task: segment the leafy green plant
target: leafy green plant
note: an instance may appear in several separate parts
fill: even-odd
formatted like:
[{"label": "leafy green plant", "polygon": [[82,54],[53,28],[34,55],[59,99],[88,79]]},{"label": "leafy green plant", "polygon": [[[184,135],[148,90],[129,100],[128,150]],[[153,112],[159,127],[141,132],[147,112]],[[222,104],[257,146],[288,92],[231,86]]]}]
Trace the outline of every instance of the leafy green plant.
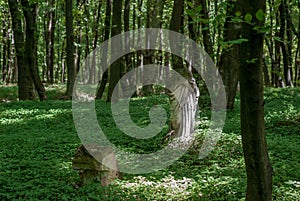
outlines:
[{"label": "leafy green plant", "polygon": [[[246,185],[246,175],[241,142],[239,120],[239,95],[237,98],[235,110],[227,113],[227,117],[221,138],[212,152],[207,158],[200,160],[198,156],[202,141],[210,125],[210,106],[208,94],[203,88],[200,99],[200,124],[196,134],[197,143],[192,146],[188,152],[168,168],[144,175],[137,175],[123,174],[121,180],[117,180],[113,185],[103,188],[97,183],[92,184],[79,188],[75,185],[80,181],[78,174],[72,168],[71,161],[80,142],[73,123],[71,108],[71,101],[50,100],[42,102],[34,101],[10,102],[0,103],[0,186],[0,200],[7,200],[244,200]],[[268,147],[274,174],[273,199],[292,201],[300,199],[299,184],[300,179],[299,164],[300,153],[299,148],[300,102],[299,98],[300,90],[291,88],[281,89],[267,88],[265,92],[265,116]],[[159,134],[152,139],[138,140],[123,134],[116,126],[111,115],[110,104],[103,101],[96,101],[96,110],[99,122],[108,138],[119,147],[127,151],[138,153],[149,153],[162,148],[161,140],[168,131],[168,122]],[[151,107],[158,104],[162,105],[168,112],[169,104],[167,96],[153,96],[146,98],[133,98],[130,103],[130,113],[133,121],[140,126],[146,126],[149,122],[148,112]],[[15,87],[10,88],[0,88],[1,98],[7,95],[7,91],[14,91]],[[60,92],[60,88],[56,91],[54,86],[52,96],[56,97]]]}]

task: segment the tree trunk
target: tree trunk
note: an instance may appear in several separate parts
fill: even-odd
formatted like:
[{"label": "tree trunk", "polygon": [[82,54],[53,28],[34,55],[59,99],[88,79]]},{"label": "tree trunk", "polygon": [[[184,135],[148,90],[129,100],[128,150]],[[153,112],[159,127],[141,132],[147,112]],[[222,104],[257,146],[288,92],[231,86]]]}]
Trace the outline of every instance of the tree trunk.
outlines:
[{"label": "tree trunk", "polygon": [[[254,24],[243,23],[242,30],[242,38],[249,40],[241,44],[240,55],[241,64],[240,69],[241,111],[240,110],[241,120],[241,130],[243,150],[244,154],[247,174],[247,184],[246,201],[268,201],[272,200],[272,168],[270,164],[266,143],[266,139],[264,117],[264,108],[263,87],[262,70],[263,42],[263,34],[258,32],[253,28],[256,26],[262,26],[263,22],[253,17],[252,22]],[[265,13],[265,0],[238,0],[242,9],[242,16],[249,14],[253,16],[261,9]]]},{"label": "tree trunk", "polygon": [[270,80],[269,75],[268,68],[265,57],[263,57],[263,68],[264,82],[265,86],[270,86]]},{"label": "tree trunk", "polygon": [[[231,17],[227,17],[225,22],[224,39],[225,42],[229,42],[227,47],[223,47],[222,54],[220,60],[219,69],[220,67],[220,73],[222,77],[227,97],[227,109],[233,110],[234,106],[237,88],[238,83],[239,79],[238,72],[239,66],[240,64],[238,59],[240,48],[240,44],[230,44],[230,41],[238,40],[240,36],[241,32],[241,27],[240,23],[233,22]],[[236,12],[240,10],[234,2],[230,1],[227,6],[227,16],[234,16]]]},{"label": "tree trunk", "polygon": [[[181,29],[182,21],[182,17],[184,10],[184,2],[183,0],[174,1],[174,2],[172,14],[170,25],[169,29],[172,31],[179,32]],[[183,74],[187,74],[184,71],[188,70],[185,68],[184,67],[182,58],[177,57],[179,56],[173,55],[172,56],[172,63],[173,69],[178,71]],[[181,44],[176,44],[170,43],[172,49],[172,45],[179,45]]]},{"label": "tree trunk", "polygon": [[[298,35],[297,36],[298,41],[296,54],[295,61],[295,82],[297,86],[300,86],[300,23],[299,23],[298,24],[298,32],[294,34]],[[298,1],[298,10],[300,10],[300,1]],[[300,22],[300,16],[299,14],[298,21],[298,22]]]},{"label": "tree trunk", "polygon": [[289,86],[293,86],[293,74],[292,67],[293,61],[292,57],[293,43],[293,30],[292,32],[293,23],[291,17],[292,17],[291,14],[289,2],[286,1],[288,0],[284,0],[284,6],[285,4],[284,12],[285,10],[286,28],[287,42],[286,44],[288,56],[287,57],[289,63],[288,72],[288,73],[290,77],[290,81]]},{"label": "tree trunk", "polygon": [[[115,89],[117,83],[120,79],[121,73],[121,61],[119,57],[110,67],[110,74],[109,81],[108,94],[107,101],[110,102],[117,102],[119,98],[119,89]],[[124,1],[113,1],[113,10],[112,23],[112,27],[111,31],[112,37],[117,35],[121,33],[121,29],[122,23],[121,24],[122,8],[122,2]],[[118,42],[114,40],[114,43],[112,43],[113,48],[114,47],[119,47],[116,49],[112,48],[111,53],[113,55],[118,55],[119,50],[122,46],[122,41],[118,41]],[[114,91],[115,90],[115,95],[117,95],[112,100],[112,95]]]},{"label": "tree trunk", "polygon": [[[277,86],[277,83],[279,83],[278,79],[278,75],[279,74],[275,73],[276,65],[276,59],[274,51],[274,35],[273,31],[274,23],[274,18],[272,14],[274,12],[273,10],[274,4],[274,0],[268,0],[269,9],[270,17],[270,33],[271,39],[265,38],[266,45],[268,49],[269,54],[271,61],[271,79],[270,86]],[[277,20],[277,17],[276,18]]]},{"label": "tree trunk", "polygon": [[[55,39],[55,43],[58,44],[58,48],[56,48],[56,55],[57,57],[56,62],[57,68],[55,70],[55,79],[59,82],[61,82],[62,63],[61,61],[62,61],[61,55],[62,55],[64,43],[64,38],[61,38],[61,27],[59,26],[58,25],[56,30],[57,30]],[[61,18],[61,12],[57,12],[56,14],[57,24],[61,24],[62,19]],[[57,9],[61,9],[60,5],[56,0],[56,7]]]},{"label": "tree trunk", "polygon": [[[188,15],[188,25],[189,37],[193,40],[197,42],[197,41],[199,34],[197,30],[198,30],[199,24],[198,22],[196,23],[194,18],[197,16]],[[191,4],[188,4],[188,9],[191,9],[192,10],[198,7],[199,7],[199,3],[201,2],[198,1],[193,1],[193,5],[191,7]]]},{"label": "tree trunk", "polygon": [[[296,85],[299,86],[300,86],[300,58],[296,58],[295,64],[296,66],[296,70],[298,73],[296,75]],[[299,46],[298,48],[298,53],[299,51]]]},{"label": "tree trunk", "polygon": [[66,37],[67,41],[66,50],[67,55],[66,59],[67,67],[67,76],[68,74],[67,85],[66,96],[70,97],[71,99],[75,81],[76,73],[75,69],[74,54],[74,40],[73,21],[73,13],[72,8],[73,10],[72,0],[65,0],[66,23]]},{"label": "tree trunk", "polygon": [[90,40],[89,36],[90,28],[89,23],[90,17],[89,2],[87,1],[85,1],[84,12],[85,16],[84,17],[88,20],[85,20],[85,65],[89,68],[88,77],[83,78],[85,79],[89,79],[87,80],[90,84],[92,79],[90,79],[93,73],[94,73],[91,65],[90,64],[90,56],[89,58],[90,50]]},{"label": "tree trunk", "polygon": [[[76,44],[82,44],[83,28],[82,21],[84,17],[81,15],[77,17],[76,22],[76,29],[75,33],[77,33],[74,40],[76,41]],[[80,45],[76,45],[75,50],[75,64],[76,74],[79,72],[80,68],[81,62],[82,46]],[[82,7],[84,7],[83,2],[80,1],[82,0],[77,0],[76,2],[76,6],[80,13],[84,12],[83,11]]]},{"label": "tree trunk", "polygon": [[280,26],[279,37],[280,37],[282,41],[281,44],[280,42],[283,59],[284,74],[285,84],[288,86],[293,86],[292,77],[291,66],[290,62],[288,48],[285,39],[286,23],[286,7],[284,3],[285,3],[283,0],[279,7],[280,15]]},{"label": "tree trunk", "polygon": [[25,58],[30,71],[30,74],[36,90],[37,90],[39,97],[41,101],[46,99],[46,92],[44,87],[39,76],[38,68],[37,63],[37,42],[36,31],[37,27],[36,22],[37,7],[37,3],[35,3],[29,4],[29,0],[23,0],[21,1],[26,24],[26,43],[25,52],[26,50]]},{"label": "tree trunk", "polygon": [[[137,6],[138,10],[137,17],[137,28],[140,29],[142,28],[142,20],[143,14],[142,10],[143,6],[143,0],[138,0]],[[136,63],[137,66],[141,66],[142,64],[142,51],[140,50],[139,49],[136,53],[137,60]],[[138,34],[136,43],[141,46],[141,34],[139,30],[137,34]],[[140,71],[137,71],[136,76],[136,83],[142,80],[142,77],[140,75]],[[133,95],[138,95],[138,93],[137,93]]]},{"label": "tree trunk", "polygon": [[[104,37],[104,41],[108,40],[110,35],[110,29],[111,11],[111,0],[107,0],[106,3],[106,11],[105,24]],[[99,88],[97,92],[96,99],[101,99],[105,90],[106,85],[108,80],[108,68],[104,73],[102,69],[102,72],[103,74],[101,79]],[[107,49],[108,51],[107,43],[105,43],[102,53],[101,66],[106,66],[107,64]]]},{"label": "tree trunk", "polygon": [[[281,52],[280,47],[281,45],[279,41],[277,39],[275,42],[275,59],[273,63],[272,64],[272,70],[274,73],[274,82],[276,87],[284,87],[285,85],[283,80],[281,76],[281,71],[282,73],[281,66]],[[279,16],[278,18],[277,16],[277,22],[281,21],[280,20]],[[279,33],[276,33],[276,36],[280,37]]]},{"label": "tree trunk", "polygon": [[[202,22],[202,29],[203,41],[204,47],[206,51],[213,61],[215,60],[214,58],[213,45],[211,40],[211,36],[210,30],[209,23],[206,23]],[[202,5],[201,13],[204,19],[208,22],[209,18],[209,16],[207,0],[200,0],[200,4]]]},{"label": "tree trunk", "polygon": [[30,79],[28,66],[27,66],[25,58],[25,44],[24,35],[22,27],[22,13],[20,9],[19,4],[17,0],[9,0],[8,3],[9,3],[10,11],[12,19],[12,25],[14,36],[15,48],[17,60],[18,74],[18,90],[19,100],[26,100],[30,99],[29,87]]},{"label": "tree trunk", "polygon": [[[180,73],[187,81],[188,79],[188,84],[183,83],[180,81],[175,82],[173,80],[171,88],[174,89],[170,95],[170,106],[171,104],[170,113],[170,129],[174,136],[179,139],[188,140],[193,132],[197,106],[198,102],[199,90],[190,70],[187,69],[183,64],[183,60],[177,56],[172,55],[172,63],[173,69]],[[174,1],[171,21],[170,26],[170,30],[178,32],[180,31],[180,27],[182,24],[182,18],[184,6],[184,1],[182,0]],[[181,45],[170,42],[171,46],[171,50],[179,47],[174,47],[174,45]],[[172,76],[168,79],[172,80]]]},{"label": "tree trunk", "polygon": [[46,54],[47,72],[47,82],[52,83],[54,82],[54,40],[55,22],[56,22],[55,17],[55,13],[53,8],[55,4],[55,0],[50,0],[48,1],[49,7],[50,7],[48,12],[47,15],[48,20],[46,34],[46,48],[47,46]]},{"label": "tree trunk", "polygon": [[[160,11],[159,9],[163,9],[163,5],[159,4],[162,2],[159,0],[148,0],[147,3],[147,11],[146,28],[159,28],[160,23],[158,15],[159,15]],[[142,66],[152,64],[155,62],[155,50],[151,50],[149,49],[150,45],[151,44],[155,43],[158,36],[152,35],[148,32],[146,34],[146,39],[145,41],[147,50],[143,51],[143,62]],[[144,85],[142,89],[142,95],[149,95],[153,93],[153,85],[151,84],[149,85]],[[142,72],[143,79],[143,83],[147,83],[148,77],[147,73]]]},{"label": "tree trunk", "polygon": [[[3,25],[2,34],[2,41],[3,45],[2,54],[2,82],[5,82],[7,78],[8,66],[10,58],[10,45],[9,32],[10,26],[9,21],[5,16],[2,21]],[[5,11],[4,14],[6,16],[9,14]]]},{"label": "tree trunk", "polygon": [[[126,32],[130,30],[129,23],[130,25],[130,0],[125,0],[124,9],[123,22],[124,20],[124,31]],[[125,37],[124,39],[125,49],[126,47],[126,52],[129,52],[130,42],[130,37]],[[126,55],[125,56],[125,67],[128,69],[130,65],[131,55],[132,54],[128,54]]]},{"label": "tree trunk", "polygon": [[94,24],[94,28],[93,33],[95,34],[94,36],[93,45],[92,62],[91,66],[92,68],[92,73],[89,78],[89,83],[95,83],[96,79],[96,55],[98,51],[96,51],[97,46],[99,38],[99,26],[101,14],[101,10],[102,2],[103,1],[99,0],[98,5],[97,13],[96,18]]}]

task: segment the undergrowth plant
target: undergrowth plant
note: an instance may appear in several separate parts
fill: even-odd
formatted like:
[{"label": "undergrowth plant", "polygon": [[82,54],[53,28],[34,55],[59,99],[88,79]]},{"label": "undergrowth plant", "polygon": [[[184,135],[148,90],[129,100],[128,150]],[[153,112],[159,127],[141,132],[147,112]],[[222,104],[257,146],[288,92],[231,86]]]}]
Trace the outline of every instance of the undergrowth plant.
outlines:
[{"label": "undergrowth plant", "polygon": [[[16,87],[0,87],[0,100],[10,100],[0,102],[0,200],[244,200],[246,185],[246,175],[241,142],[239,118],[239,97],[237,97],[235,110],[227,113],[227,118],[221,138],[210,155],[202,160],[198,158],[199,150],[210,121],[209,105],[204,101],[209,99],[208,95],[202,94],[200,106],[200,125],[195,135],[197,142],[189,149],[187,153],[168,168],[149,174],[139,175],[123,174],[121,179],[116,181],[113,185],[101,188],[99,182],[78,188],[79,176],[72,168],[71,162],[77,147],[80,143],[73,121],[70,101],[54,100],[61,95],[61,88],[52,87],[53,91],[49,94],[50,100],[41,102],[35,101],[16,102]],[[273,169],[274,180],[273,191],[273,199],[293,201],[300,200],[300,167],[299,162],[300,152],[299,148],[300,140],[300,89],[266,89],[265,113],[266,129],[269,153]],[[137,140],[122,133],[116,126],[111,115],[110,104],[103,101],[96,101],[96,109],[99,123],[110,141],[124,150],[136,153],[149,153],[163,148],[161,141],[168,131],[168,121],[159,134],[153,138],[145,140]],[[160,104],[168,111],[169,103],[167,96],[153,96],[146,98],[133,98],[130,103],[130,113],[133,121],[140,126],[147,126],[150,122],[148,114],[150,108],[155,105]]]}]

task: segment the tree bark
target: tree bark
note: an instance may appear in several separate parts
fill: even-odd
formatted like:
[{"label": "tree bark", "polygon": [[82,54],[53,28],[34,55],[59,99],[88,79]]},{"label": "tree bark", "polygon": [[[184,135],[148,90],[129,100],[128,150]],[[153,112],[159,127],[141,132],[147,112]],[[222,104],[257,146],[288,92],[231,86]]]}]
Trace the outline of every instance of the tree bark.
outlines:
[{"label": "tree bark", "polygon": [[[111,0],[107,0],[106,3],[106,11],[105,24],[104,37],[104,41],[108,40],[110,35],[110,29],[111,11]],[[106,85],[108,80],[108,68],[104,73],[102,69],[103,75],[101,79],[99,88],[97,92],[96,99],[101,99],[105,90]],[[106,66],[107,64],[107,52],[108,50],[107,43],[105,43],[102,53],[101,66]]]},{"label": "tree bark", "polygon": [[[296,54],[295,63],[295,82],[297,86],[300,86],[300,23],[299,23],[298,24],[298,32],[294,34],[298,35],[297,36],[298,41]],[[298,10],[300,10],[300,1],[298,1]],[[300,22],[300,16],[299,14],[298,21],[298,22]]]},{"label": "tree bark", "polygon": [[67,70],[67,76],[68,74],[67,84],[66,97],[67,95],[70,99],[72,97],[73,89],[75,81],[76,73],[75,69],[74,54],[74,40],[73,21],[73,13],[72,8],[73,10],[73,5],[72,0],[65,0],[66,23],[66,37],[67,41],[66,48],[67,58],[66,56]]},{"label": "tree bark", "polygon": [[[161,13],[161,9],[163,9],[162,1],[160,0],[148,0],[147,3],[147,11],[146,28],[159,28],[160,22],[159,13]],[[143,50],[143,62],[142,66],[155,63],[155,50],[150,50],[149,48],[150,44],[155,43],[158,36],[154,35],[150,35],[152,34],[148,32],[146,34],[146,39],[145,41],[147,50]],[[154,92],[152,83],[151,85],[147,85],[143,86],[142,91],[142,95],[146,95],[146,96],[151,94]],[[144,83],[148,81],[148,76],[146,73],[142,72],[142,78]]]},{"label": "tree bark", "polygon": [[284,0],[284,7],[286,23],[286,30],[287,40],[286,44],[288,56],[287,57],[289,64],[288,69],[288,73],[290,77],[289,76],[290,81],[289,86],[293,86],[293,72],[292,67],[293,61],[292,57],[293,43],[293,30],[292,32],[293,23],[291,17],[292,17],[291,14],[289,2],[286,0]]},{"label": "tree bark", "polygon": [[[110,67],[110,74],[109,81],[108,94],[107,101],[110,102],[117,102],[119,98],[119,89],[115,89],[117,82],[120,80],[121,72],[121,61],[119,57]],[[122,2],[124,1],[113,1],[113,10],[112,23],[112,27],[111,31],[112,37],[117,35],[121,33],[121,29],[122,23],[121,24],[122,8]],[[112,49],[112,50],[111,54],[118,55],[119,49],[122,48],[122,41],[118,41],[118,42],[114,40],[114,43],[112,43],[113,47],[119,47],[116,49]],[[114,91],[115,90],[115,95],[117,95],[112,100],[112,95]]]},{"label": "tree bark", "polygon": [[265,57],[263,57],[263,68],[264,82],[265,86],[270,86],[270,80],[269,75],[268,68]]},{"label": "tree bark", "polygon": [[240,57],[241,62],[240,71],[241,109],[240,113],[241,117],[241,131],[243,148],[247,174],[247,184],[246,201],[268,201],[272,200],[272,168],[270,164],[266,143],[266,139],[264,117],[264,107],[263,88],[262,69],[263,41],[263,34],[258,32],[253,28],[264,23],[255,18],[257,12],[261,9],[265,13],[265,0],[239,0],[238,3],[240,3],[242,8],[242,15],[245,16],[247,14],[254,16],[252,20],[253,24],[243,23],[242,30],[242,37],[248,40],[248,41],[241,44]]},{"label": "tree bark", "polygon": [[[130,4],[131,4],[130,0],[125,0],[124,9],[123,22],[124,20],[124,31],[126,32],[130,30],[129,23],[130,25]],[[128,69],[130,67],[131,57],[132,55],[130,54],[128,54],[124,56],[125,58],[125,69]],[[130,42],[130,37],[125,37],[124,39],[125,49],[126,47],[126,52],[129,52]]]},{"label": "tree bark", "polygon": [[[239,77],[238,72],[240,63],[238,58],[240,50],[240,44],[230,44],[229,42],[228,47],[223,47],[219,65],[220,73],[222,77],[227,97],[227,109],[232,110],[234,109],[234,105]],[[233,41],[239,39],[241,32],[241,24],[236,22],[232,22],[232,17],[227,17],[225,22],[224,29],[224,41],[227,42]],[[234,16],[236,12],[240,10],[237,5],[233,1],[229,1],[227,7],[227,16]]]},{"label": "tree bark", "polygon": [[[3,27],[2,32],[2,41],[3,45],[2,54],[2,82],[6,82],[7,78],[7,73],[9,68],[8,63],[9,65],[10,55],[10,41],[9,34],[10,26],[9,19],[8,19],[5,17],[2,20]],[[7,11],[4,11],[4,16],[7,16],[9,16],[8,15]]]},{"label": "tree bark", "polygon": [[85,36],[85,65],[89,68],[89,72],[88,74],[89,76],[84,79],[89,79],[87,80],[90,84],[92,79],[90,79],[90,78],[94,72],[93,71],[92,66],[90,64],[90,56],[89,58],[90,50],[90,39],[89,35],[90,29],[89,23],[90,17],[90,10],[89,3],[88,1],[84,1],[84,17],[88,20],[84,20]]},{"label": "tree bark", "polygon": [[96,55],[98,51],[96,51],[97,46],[99,38],[99,26],[101,14],[101,10],[102,2],[103,1],[99,0],[98,5],[96,18],[94,23],[94,27],[93,34],[94,32],[93,47],[92,59],[91,68],[92,68],[91,70],[92,74],[91,72],[89,79],[89,83],[95,83],[96,79]]},{"label": "tree bark", "polygon": [[292,76],[291,65],[290,61],[288,48],[285,40],[286,24],[286,8],[285,1],[282,1],[282,2],[279,7],[280,17],[280,26],[279,37],[281,38],[282,42],[280,43],[283,59],[284,76],[285,84],[288,86],[293,86]]},{"label": "tree bark", "polygon": [[48,1],[49,7],[50,7],[48,12],[47,15],[48,20],[46,34],[46,54],[47,72],[47,82],[52,83],[54,82],[54,34],[56,21],[55,18],[55,13],[54,8],[53,10],[55,4],[55,0],[50,0]]},{"label": "tree bark", "polygon": [[28,0],[23,0],[21,1],[26,24],[26,40],[25,44],[26,44],[25,50],[26,50],[25,58],[30,71],[30,74],[34,84],[35,88],[38,92],[39,98],[42,101],[46,99],[47,99],[46,94],[45,88],[44,87],[39,76],[37,61],[37,39],[36,35],[37,27],[36,21],[37,7],[37,3],[34,3],[30,4]]},{"label": "tree bark", "polygon": [[[202,29],[203,41],[204,47],[206,51],[213,61],[215,61],[214,56],[213,45],[211,39],[211,35],[210,30],[209,23],[206,23],[202,22]],[[202,5],[201,13],[204,19],[208,22],[209,18],[209,16],[207,0],[200,0],[200,4]]]},{"label": "tree bark", "polygon": [[28,87],[30,83],[30,78],[28,66],[27,66],[25,58],[25,40],[23,31],[22,26],[22,18],[23,16],[19,6],[19,4],[17,0],[10,0],[8,1],[12,20],[12,25],[14,36],[15,48],[17,60],[18,74],[18,92],[19,100],[26,100],[30,99],[29,87]]},{"label": "tree bark", "polygon": [[[74,36],[75,38],[76,44],[82,44],[83,29],[82,22],[84,18],[81,14],[80,16],[78,16],[76,20],[76,29],[75,33],[78,33]],[[82,49],[81,45],[77,45],[76,47],[75,45],[75,64],[76,74],[79,72],[81,63],[81,59]],[[81,13],[83,12],[84,2],[81,2],[81,0],[77,0],[76,3],[76,7],[79,11]]]},{"label": "tree bark", "polygon": [[[190,70],[183,65],[183,59],[177,56],[172,55],[172,63],[173,69],[183,76],[189,83],[184,83],[178,80],[174,81],[170,75],[170,79],[172,83],[167,86],[174,90],[170,94],[170,106],[171,104],[170,113],[170,130],[174,137],[183,140],[189,140],[194,130],[194,124],[195,120],[199,94],[199,90]],[[174,31],[179,32],[182,24],[182,18],[184,6],[184,1],[182,0],[174,1],[171,21],[170,26],[170,30]],[[171,46],[171,50],[178,47],[173,46],[182,44],[174,44],[170,42]]]},{"label": "tree bark", "polygon": [[[170,29],[171,31],[180,32],[182,23],[182,17],[184,10],[184,2],[183,0],[174,1],[174,2],[172,14],[169,30]],[[179,73],[184,74],[182,75],[188,74],[187,71],[188,70],[184,67],[182,58],[177,57],[179,56],[173,55],[172,56],[172,63],[173,69],[179,71]],[[172,49],[172,45],[179,45],[181,44],[176,44],[170,43]]]}]

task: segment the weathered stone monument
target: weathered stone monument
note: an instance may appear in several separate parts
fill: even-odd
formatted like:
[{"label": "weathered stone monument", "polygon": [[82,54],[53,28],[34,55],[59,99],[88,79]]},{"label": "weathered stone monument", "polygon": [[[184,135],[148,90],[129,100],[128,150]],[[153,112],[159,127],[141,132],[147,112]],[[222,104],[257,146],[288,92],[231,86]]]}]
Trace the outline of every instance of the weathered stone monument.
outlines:
[{"label": "weathered stone monument", "polygon": [[[93,144],[87,145],[80,145],[77,149],[75,156],[72,162],[73,169],[79,172],[79,175],[81,179],[82,185],[85,185],[92,182],[97,182],[101,183],[101,186],[106,186],[111,184],[115,179],[119,177],[118,168],[116,157],[111,147],[107,146],[101,146]],[[110,164],[108,165],[114,169],[111,169],[103,164]]]}]

